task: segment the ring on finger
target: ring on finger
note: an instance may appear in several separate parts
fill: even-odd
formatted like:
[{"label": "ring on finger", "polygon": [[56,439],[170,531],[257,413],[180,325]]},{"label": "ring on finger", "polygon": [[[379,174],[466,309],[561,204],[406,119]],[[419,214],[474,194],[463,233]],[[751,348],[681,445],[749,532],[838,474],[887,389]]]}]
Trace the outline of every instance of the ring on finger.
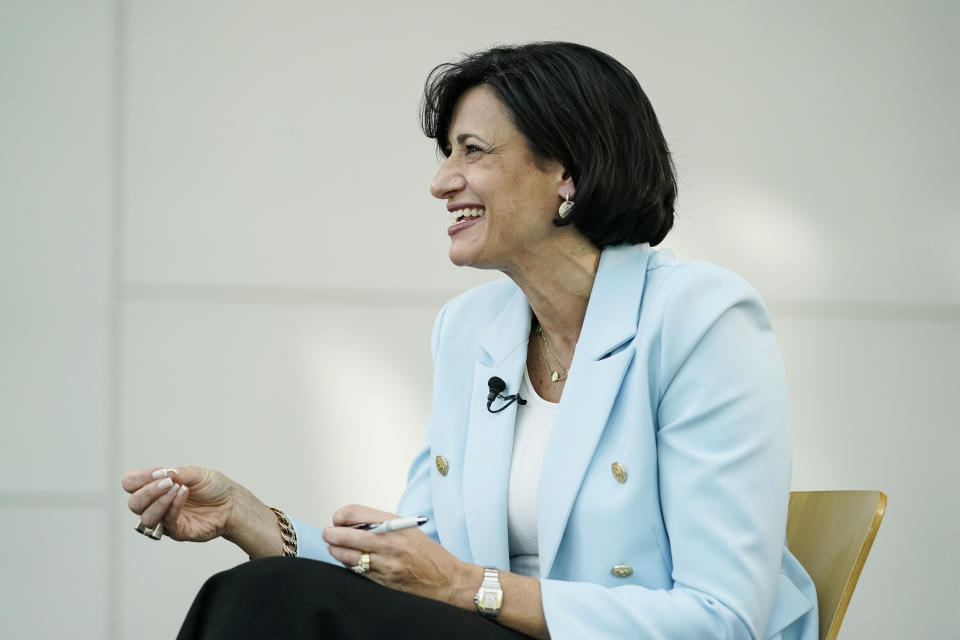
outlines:
[{"label": "ring on finger", "polygon": [[141,522],[139,522],[135,528],[136,531],[154,540],[159,540],[163,537],[164,528],[162,523],[158,523],[154,528],[147,527]]},{"label": "ring on finger", "polygon": [[370,554],[367,552],[362,552],[360,558],[359,563],[351,568],[355,573],[360,574],[367,574],[370,570]]}]

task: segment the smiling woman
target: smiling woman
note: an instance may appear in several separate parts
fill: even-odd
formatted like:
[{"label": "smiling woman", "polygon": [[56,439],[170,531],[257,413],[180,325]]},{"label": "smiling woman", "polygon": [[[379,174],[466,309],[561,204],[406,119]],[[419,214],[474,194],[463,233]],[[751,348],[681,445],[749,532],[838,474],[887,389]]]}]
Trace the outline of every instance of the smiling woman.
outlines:
[{"label": "smiling woman", "polygon": [[605,53],[567,42],[492,48],[435,69],[427,80],[422,107],[424,133],[436,141],[444,159],[430,187],[450,215],[450,258],[455,264],[502,271],[509,277],[474,289],[446,304],[433,331],[434,393],[426,443],[412,465],[398,514],[426,517],[425,524],[379,534],[355,526],[400,518],[393,513],[353,504],[337,511],[323,530],[286,517],[219,472],[193,467],[141,469],[122,481],[146,533],[161,524],[170,538],[196,541],[222,537],[261,559],[212,577],[196,597],[180,638],[292,637],[491,638],[749,638],[811,640],[817,637],[816,593],[806,572],[784,546],[791,459],[784,373],[766,310],[753,289],[735,275],[707,263],[685,263],[654,249],[672,227],[676,183],[668,149],[650,103],[631,72]]}]

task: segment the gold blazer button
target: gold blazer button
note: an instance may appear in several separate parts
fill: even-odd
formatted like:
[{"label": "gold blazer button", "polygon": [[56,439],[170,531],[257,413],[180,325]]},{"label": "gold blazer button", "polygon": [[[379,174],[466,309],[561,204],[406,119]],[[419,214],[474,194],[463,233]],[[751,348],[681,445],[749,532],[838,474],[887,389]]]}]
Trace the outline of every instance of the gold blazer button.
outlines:
[{"label": "gold blazer button", "polygon": [[620,483],[625,483],[627,478],[627,473],[624,467],[618,462],[614,462],[611,466],[611,470],[614,477]]},{"label": "gold blazer button", "polygon": [[442,476],[446,476],[449,468],[446,459],[441,455],[436,455],[435,461],[436,467],[438,471]]},{"label": "gold blazer button", "polygon": [[633,568],[628,565],[615,565],[611,570],[612,575],[619,578],[625,578],[631,576],[633,572]]}]

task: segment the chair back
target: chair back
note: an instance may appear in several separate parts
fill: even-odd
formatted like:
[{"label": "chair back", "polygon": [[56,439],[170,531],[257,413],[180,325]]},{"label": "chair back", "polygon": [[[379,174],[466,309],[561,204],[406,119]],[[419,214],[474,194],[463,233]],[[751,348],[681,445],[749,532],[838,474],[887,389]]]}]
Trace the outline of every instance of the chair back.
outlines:
[{"label": "chair back", "polygon": [[808,572],[816,587],[819,612],[819,640],[835,640],[851,597],[885,512],[887,496],[880,491],[810,491],[790,493],[787,529],[787,543],[790,550]]}]

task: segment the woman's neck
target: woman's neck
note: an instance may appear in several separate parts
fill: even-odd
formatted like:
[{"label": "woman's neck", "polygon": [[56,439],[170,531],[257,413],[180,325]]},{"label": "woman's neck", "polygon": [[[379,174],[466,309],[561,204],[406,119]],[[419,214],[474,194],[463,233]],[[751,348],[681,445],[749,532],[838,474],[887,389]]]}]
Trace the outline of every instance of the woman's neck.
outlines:
[{"label": "woman's neck", "polygon": [[601,251],[580,234],[572,229],[570,233],[561,234],[551,245],[530,252],[518,265],[504,271],[523,291],[539,324],[552,347],[571,357],[581,331],[589,298],[597,271]]}]

